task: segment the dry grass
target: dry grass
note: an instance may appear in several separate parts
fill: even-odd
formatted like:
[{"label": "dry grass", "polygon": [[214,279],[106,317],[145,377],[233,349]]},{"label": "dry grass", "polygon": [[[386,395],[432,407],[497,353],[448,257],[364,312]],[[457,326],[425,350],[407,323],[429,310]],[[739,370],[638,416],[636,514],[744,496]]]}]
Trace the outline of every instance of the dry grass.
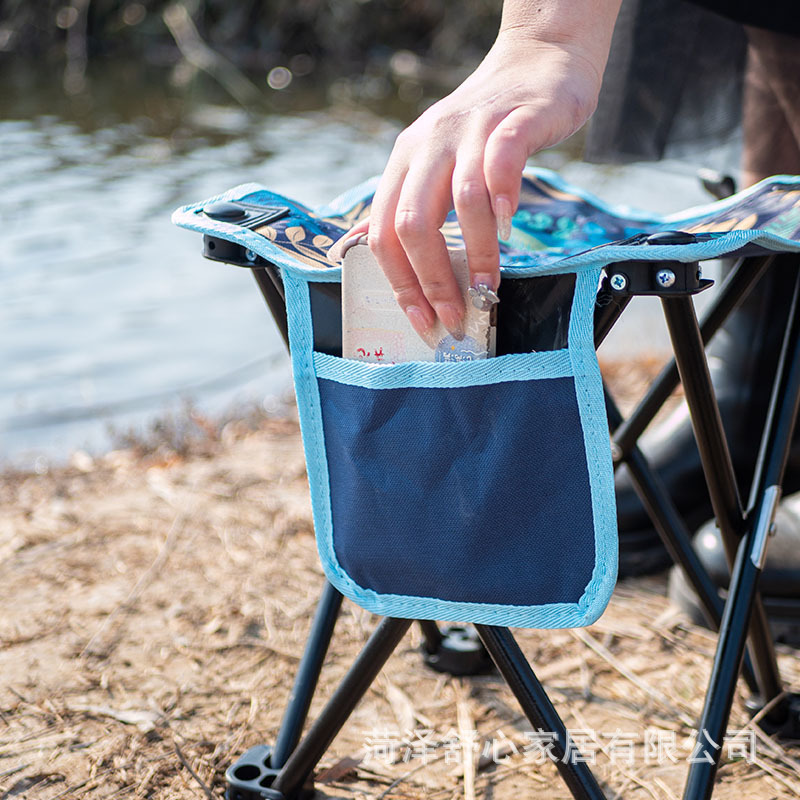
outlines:
[{"label": "dry grass", "polygon": [[[272,420],[255,430],[231,422],[200,449],[180,456],[163,452],[117,451],[95,461],[79,454],[72,466],[42,475],[7,475],[0,491],[0,798],[220,798],[224,770],[245,748],[274,739],[323,580],[315,550],[299,434],[293,420]],[[621,583],[607,613],[591,629],[575,631],[518,631],[519,642],[596,769],[609,797],[661,799],[680,797],[693,724],[700,710],[714,647],[713,635],[687,624],[665,599],[663,578]],[[428,671],[419,656],[420,632],[414,625],[322,761],[317,785],[327,796],[383,798],[569,798],[552,764],[537,764],[527,723],[509,690],[495,674],[461,681]],[[797,752],[760,738],[755,763],[727,758],[720,772],[716,799],[800,797]],[[315,716],[375,625],[376,618],[345,601],[311,714]],[[643,743],[658,732],[664,742],[674,736],[676,763],[647,759]],[[792,651],[781,653],[781,664],[790,686],[800,686],[800,663]],[[393,761],[373,748],[382,733],[396,744]],[[745,728],[748,719],[738,698],[730,728]],[[475,729],[475,749],[463,745]],[[460,730],[461,748],[451,746]],[[463,752],[472,756],[465,770]]]}]

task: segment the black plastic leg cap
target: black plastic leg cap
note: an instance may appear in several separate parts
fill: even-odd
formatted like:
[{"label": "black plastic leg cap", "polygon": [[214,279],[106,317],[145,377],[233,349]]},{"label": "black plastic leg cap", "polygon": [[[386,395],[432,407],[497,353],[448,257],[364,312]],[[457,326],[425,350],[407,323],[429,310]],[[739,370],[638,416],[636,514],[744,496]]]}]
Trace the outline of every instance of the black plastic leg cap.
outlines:
[{"label": "black plastic leg cap", "polygon": [[423,644],[423,652],[425,663],[434,670],[457,676],[475,675],[490,671],[493,667],[493,663],[473,627],[453,625],[442,628],[442,638],[436,650],[431,652]]},{"label": "black plastic leg cap", "polygon": [[226,779],[228,786],[225,796],[227,800],[284,800],[283,794],[269,787],[279,772],[271,768],[270,761],[272,749],[269,745],[259,745],[248,749],[226,772]]}]

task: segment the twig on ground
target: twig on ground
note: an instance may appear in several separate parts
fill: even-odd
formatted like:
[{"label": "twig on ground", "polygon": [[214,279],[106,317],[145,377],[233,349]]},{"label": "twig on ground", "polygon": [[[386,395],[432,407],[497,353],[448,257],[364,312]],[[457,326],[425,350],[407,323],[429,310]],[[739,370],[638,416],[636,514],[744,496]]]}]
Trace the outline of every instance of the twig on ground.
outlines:
[{"label": "twig on ground", "polygon": [[464,800],[475,800],[475,762],[473,750],[473,743],[475,735],[474,724],[468,702],[469,691],[460,679],[454,683],[456,694],[457,721],[462,751],[464,790]]},{"label": "twig on ground", "polygon": [[678,717],[685,725],[691,727],[694,723],[691,717],[672,703],[662,694],[630,671],[606,648],[589,634],[581,629],[571,629],[571,634],[591,649],[624,677],[635,685],[649,697],[671,713]]},{"label": "twig on ground", "polygon": [[203,781],[192,767],[182,752],[177,742],[173,742],[174,748],[177,755],[182,764],[183,765],[205,793],[208,800],[215,800],[214,796],[211,790],[204,781]]},{"label": "twig on ground", "polygon": [[662,790],[669,800],[678,800],[677,796],[673,793],[662,779],[658,777],[653,779],[654,784],[655,784]]},{"label": "twig on ground", "polygon": [[10,776],[27,768],[31,765],[26,763],[24,764],[18,765],[2,772],[0,772],[0,779]]}]

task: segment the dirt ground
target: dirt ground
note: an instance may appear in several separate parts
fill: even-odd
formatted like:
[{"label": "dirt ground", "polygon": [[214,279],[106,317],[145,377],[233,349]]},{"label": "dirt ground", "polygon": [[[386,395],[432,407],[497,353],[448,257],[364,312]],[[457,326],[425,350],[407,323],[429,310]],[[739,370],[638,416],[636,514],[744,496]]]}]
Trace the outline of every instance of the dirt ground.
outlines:
[{"label": "dirt ground", "polygon": [[[96,459],[77,452],[70,466],[39,474],[6,474],[0,490],[0,798],[154,798],[174,800],[222,797],[225,769],[250,746],[274,740],[323,581],[314,543],[303,458],[296,422],[289,418],[264,421],[255,428],[235,421],[211,431],[205,443],[179,455],[168,448],[119,450]],[[665,799],[680,797],[716,637],[691,625],[666,601],[664,576],[621,582],[607,612],[591,629],[568,631],[516,631],[521,645],[610,797]],[[323,795],[340,798],[570,798],[539,738],[496,673],[461,680],[431,671],[421,660],[419,626],[413,626],[320,764],[316,785]],[[800,798],[799,750],[774,743],[751,724],[737,697],[714,798]],[[378,620],[345,600],[311,712],[316,716]],[[789,687],[800,689],[800,662],[795,651],[782,648],[779,658]]]}]

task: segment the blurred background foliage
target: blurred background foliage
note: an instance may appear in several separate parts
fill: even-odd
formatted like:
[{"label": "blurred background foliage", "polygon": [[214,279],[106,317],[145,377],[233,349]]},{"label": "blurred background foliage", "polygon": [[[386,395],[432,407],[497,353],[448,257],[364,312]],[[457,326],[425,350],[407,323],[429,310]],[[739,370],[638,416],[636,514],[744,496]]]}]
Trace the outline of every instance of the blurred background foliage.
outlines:
[{"label": "blurred background foliage", "polygon": [[[68,93],[79,93],[85,72],[93,63],[115,57],[136,58],[151,66],[179,65],[182,61],[230,81],[231,66],[252,78],[280,66],[291,71],[294,77],[302,77],[385,67],[408,72],[445,68],[443,83],[451,83],[446,69],[474,65],[492,44],[499,21],[502,0],[236,0],[50,0],[0,0],[0,68],[5,59],[22,56],[44,62],[53,70],[63,69],[63,84]],[[419,60],[402,57],[407,51]]]}]

